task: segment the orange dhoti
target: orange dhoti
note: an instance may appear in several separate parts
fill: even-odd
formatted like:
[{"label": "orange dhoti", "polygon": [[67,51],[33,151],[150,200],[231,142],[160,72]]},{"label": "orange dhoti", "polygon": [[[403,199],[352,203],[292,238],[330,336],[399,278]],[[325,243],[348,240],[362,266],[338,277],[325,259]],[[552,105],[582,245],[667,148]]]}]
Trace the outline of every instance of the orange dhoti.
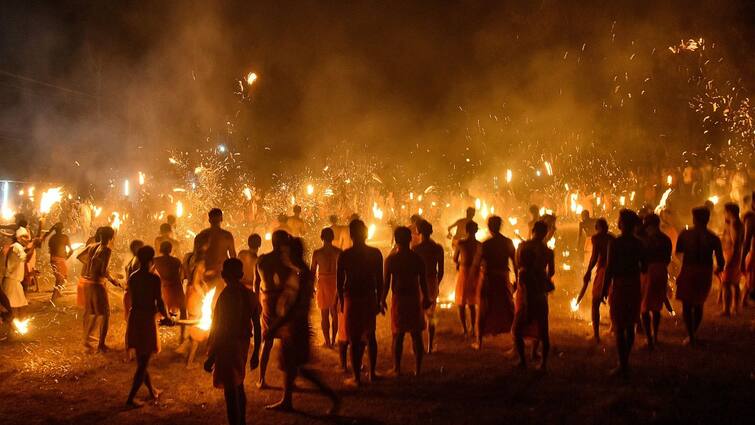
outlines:
[{"label": "orange dhoti", "polygon": [[676,298],[684,303],[692,305],[703,305],[708,297],[712,284],[712,266],[688,263],[682,265],[682,269],[677,279],[677,289]]},{"label": "orange dhoti", "polygon": [[217,347],[215,353],[215,363],[213,373],[213,385],[217,388],[228,388],[237,387],[243,384],[247,367],[247,360],[250,342],[249,339],[238,339],[230,341],[225,341],[222,345]]},{"label": "orange dhoti", "polygon": [[[280,290],[271,291],[261,291],[259,295],[262,313],[261,316],[261,326],[262,332],[264,335],[278,317],[276,311],[277,301],[281,292]],[[278,337],[273,334],[274,339]]]},{"label": "orange dhoti", "polygon": [[639,322],[642,299],[641,279],[639,273],[635,275],[614,277],[610,289],[608,300],[610,308],[610,316],[614,329],[627,329],[635,325]]},{"label": "orange dhoti", "polygon": [[455,300],[456,305],[460,306],[471,305],[475,305],[479,304],[479,295],[478,290],[480,278],[479,268],[464,266],[460,266],[456,277]]},{"label": "orange dhoti", "polygon": [[648,263],[647,271],[641,275],[642,291],[642,297],[641,310],[643,313],[651,311],[660,311],[666,299],[668,286],[668,279],[667,264],[660,262]]},{"label": "orange dhoti", "polygon": [[478,329],[479,335],[496,335],[510,332],[514,318],[514,305],[509,287],[510,287],[508,271],[486,272],[479,286],[479,292]]},{"label": "orange dhoti", "polygon": [[186,298],[182,286],[180,282],[161,280],[161,292],[163,300],[168,311],[182,311],[186,309]]},{"label": "orange dhoti", "polygon": [[345,319],[344,314],[341,309],[339,304],[337,307],[338,314],[337,312],[338,324],[337,337],[336,341],[339,343],[348,343],[348,337],[346,331],[346,323]]},{"label": "orange dhoti", "polygon": [[126,333],[127,348],[136,350],[137,355],[156,353],[160,351],[160,343],[157,330],[156,316],[153,312],[132,309],[128,315],[128,319]]},{"label": "orange dhoti", "polygon": [[335,273],[330,274],[318,273],[316,299],[317,305],[320,310],[328,310],[335,307],[337,303],[337,292],[336,283],[337,277]]},{"label": "orange dhoti", "polygon": [[376,315],[378,311],[377,304],[377,300],[371,296],[366,296],[352,297],[347,295],[344,299],[344,309],[343,320],[345,327],[345,333],[349,342],[360,341],[366,341],[369,336],[375,332],[376,324]]},{"label": "orange dhoti", "polygon": [[68,276],[68,268],[66,260],[64,257],[50,256],[50,262],[51,268],[54,276],[56,285],[59,285],[66,281]]},{"label": "orange dhoti", "polygon": [[426,325],[419,292],[414,293],[400,294],[393,294],[391,302],[391,328],[394,335],[407,332],[412,333],[421,332],[425,329]]},{"label": "orange dhoti", "polygon": [[547,336],[548,330],[548,320],[549,312],[547,295],[533,296],[528,297],[524,288],[520,286],[516,293],[515,302],[515,313],[512,326],[512,331],[515,336],[529,337],[536,339],[542,339]]},{"label": "orange dhoti", "polygon": [[90,285],[95,283],[91,280],[82,276],[80,276],[77,283],[77,305],[80,307],[85,307],[86,301],[86,288]]},{"label": "orange dhoti", "polygon": [[593,302],[597,301],[601,301],[603,296],[603,290],[605,286],[605,274],[606,270],[605,266],[597,267],[595,275],[593,279],[592,296]]},{"label": "orange dhoti", "polygon": [[439,284],[438,279],[436,275],[428,275],[426,278],[428,292],[428,296],[430,303],[430,307],[425,310],[426,321],[430,324],[434,324],[436,322],[435,313],[437,301],[439,294]]}]

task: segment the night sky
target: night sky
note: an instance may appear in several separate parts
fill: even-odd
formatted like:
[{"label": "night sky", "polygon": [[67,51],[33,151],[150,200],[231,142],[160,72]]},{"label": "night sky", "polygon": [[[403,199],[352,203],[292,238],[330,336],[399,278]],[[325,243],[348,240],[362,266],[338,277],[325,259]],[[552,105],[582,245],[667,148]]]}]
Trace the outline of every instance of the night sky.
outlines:
[{"label": "night sky", "polygon": [[[506,146],[516,140],[553,146],[566,136],[614,148],[637,140],[696,146],[722,142],[724,135],[700,135],[697,119],[686,107],[684,65],[669,59],[667,47],[698,36],[715,45],[715,57],[724,57],[725,76],[752,92],[755,63],[750,45],[755,38],[755,3],[751,1],[637,1],[603,2],[520,1],[348,2],[295,1],[64,1],[4,1],[0,7],[0,175],[14,179],[95,180],[100,175],[87,171],[91,165],[106,162],[106,169],[160,164],[169,148],[186,150],[221,142],[244,154],[249,164],[267,172],[321,158],[339,148],[371,153],[393,162],[417,162],[440,169],[469,155],[506,154]],[[643,75],[654,75],[645,96],[619,105],[613,96],[616,85],[635,88]],[[250,70],[260,75],[249,100],[240,101],[237,82]]]}]

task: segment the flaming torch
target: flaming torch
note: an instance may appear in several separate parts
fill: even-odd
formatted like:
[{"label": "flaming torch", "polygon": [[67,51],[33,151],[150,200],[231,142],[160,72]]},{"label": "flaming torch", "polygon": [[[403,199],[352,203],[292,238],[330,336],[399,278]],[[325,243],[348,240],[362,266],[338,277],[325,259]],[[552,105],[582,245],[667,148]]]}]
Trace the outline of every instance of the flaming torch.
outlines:
[{"label": "flaming torch", "polygon": [[18,318],[14,318],[12,322],[14,328],[15,328],[16,332],[20,334],[20,335],[24,335],[28,333],[29,331],[29,323],[31,320],[31,318],[27,318],[23,320],[19,320]]},{"label": "flaming torch", "polygon": [[200,329],[204,331],[208,331],[211,327],[212,323],[212,305],[213,299],[217,288],[213,288],[205,294],[202,301],[201,316],[199,322],[196,326]]},{"label": "flaming torch", "polygon": [[175,214],[177,218],[181,218],[182,217],[184,213],[184,209],[183,204],[181,201],[177,201],[175,207]]},{"label": "flaming torch", "polygon": [[579,308],[579,304],[577,300],[577,298],[572,298],[570,302],[570,306],[571,312],[577,312]]},{"label": "flaming torch", "polygon": [[49,189],[43,193],[40,203],[40,213],[45,214],[49,213],[53,205],[60,202],[62,198],[62,194],[61,187],[57,187]]}]

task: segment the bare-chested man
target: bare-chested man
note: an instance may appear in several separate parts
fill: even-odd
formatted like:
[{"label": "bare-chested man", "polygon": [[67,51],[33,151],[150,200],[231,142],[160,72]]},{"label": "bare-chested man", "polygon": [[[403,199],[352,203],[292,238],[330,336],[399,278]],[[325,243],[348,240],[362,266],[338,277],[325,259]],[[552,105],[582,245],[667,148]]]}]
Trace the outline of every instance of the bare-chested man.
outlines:
[{"label": "bare-chested man", "polygon": [[615,237],[608,232],[608,224],[605,219],[601,218],[595,222],[595,234],[591,236],[592,246],[592,251],[587,270],[583,278],[583,285],[576,302],[580,303],[585,294],[591,279],[591,274],[594,267],[598,266],[593,281],[591,312],[593,331],[593,338],[596,343],[600,343],[600,335],[599,331],[600,323],[600,307],[603,301],[602,296],[604,284],[607,259],[608,247]]},{"label": "bare-chested man", "polygon": [[291,270],[283,261],[283,257],[289,248],[290,235],[286,231],[278,230],[272,234],[271,239],[273,250],[269,253],[260,256],[258,260],[255,278],[255,292],[259,295],[262,312],[262,318],[261,323],[262,331],[267,337],[262,343],[262,349],[260,357],[260,374],[257,386],[261,389],[268,388],[265,378],[267,366],[274,341],[279,336],[269,332],[270,327],[279,318],[276,309],[279,297],[283,290],[283,286]]},{"label": "bare-chested man", "polygon": [[174,236],[174,230],[171,224],[167,223],[160,224],[160,235],[155,238],[154,248],[159,249],[162,243],[166,241],[171,243],[172,247],[171,251],[173,255],[179,258],[182,258],[182,254],[180,248],[180,243]]},{"label": "bare-chested man", "polygon": [[[459,241],[466,239],[467,235],[467,224],[473,220],[476,212],[475,208],[469,206],[466,210],[466,217],[459,219],[450,226],[448,228],[448,238],[452,240],[452,247],[455,249]],[[451,233],[451,229],[456,229],[455,233]]]},{"label": "bare-chested man", "polygon": [[329,215],[330,228],[333,230],[334,236],[333,246],[339,249],[343,250],[350,247],[351,245],[349,234],[348,226],[338,224],[338,215]]},{"label": "bare-chested man", "polygon": [[425,311],[428,328],[428,336],[427,353],[431,354],[434,348],[434,343],[437,321],[435,314],[437,300],[439,293],[439,287],[444,275],[444,263],[445,257],[443,247],[431,239],[433,231],[433,227],[428,221],[422,220],[418,225],[418,230],[420,234],[421,240],[419,244],[412,249],[422,258],[425,268],[426,279],[428,288],[428,299],[431,305]]},{"label": "bare-chested man", "polygon": [[255,274],[256,266],[259,255],[259,250],[261,246],[262,240],[259,234],[254,233],[249,236],[247,241],[248,245],[248,249],[241,250],[238,254],[238,258],[242,261],[244,274],[242,282],[248,289],[252,290],[254,286]]},{"label": "bare-chested man", "polygon": [[739,206],[735,203],[727,203],[724,207],[725,224],[721,240],[725,263],[726,264],[722,275],[721,282],[723,287],[724,303],[722,315],[728,317],[732,314],[737,313],[740,298],[741,264],[742,247],[744,238],[744,227],[739,215]]},{"label": "bare-chested man", "polygon": [[220,227],[223,221],[223,213],[219,208],[214,208],[210,210],[208,215],[210,227],[201,231],[195,238],[194,246],[208,246],[204,257],[205,265],[205,275],[204,279],[210,287],[220,287],[216,292],[218,297],[224,283],[221,274],[223,262],[227,259],[236,257],[235,245],[233,235]]},{"label": "bare-chested man", "polygon": [[324,339],[324,345],[327,347],[333,347],[335,343],[338,328],[337,299],[337,268],[338,258],[342,251],[332,245],[334,234],[332,228],[323,228],[320,236],[323,243],[322,247],[314,251],[312,256],[311,269],[312,275],[316,280],[316,299],[318,308],[321,313],[321,327]]},{"label": "bare-chested man", "polygon": [[367,233],[367,227],[362,220],[353,220],[349,225],[349,230],[353,245],[339,256],[337,271],[337,285],[340,307],[344,314],[345,328],[351,350],[351,357],[353,378],[346,383],[357,386],[361,384],[361,367],[366,341],[370,363],[369,376],[371,381],[377,378],[376,371],[377,360],[376,315],[386,313],[381,307],[381,300],[383,281],[383,259],[380,250],[366,245]]},{"label": "bare-chested man", "polygon": [[305,234],[306,230],[306,225],[304,221],[301,216],[302,208],[298,205],[293,205],[293,215],[287,218],[287,223],[290,233],[294,237],[301,237]]},{"label": "bare-chested man", "polygon": [[479,303],[479,292],[481,249],[481,243],[477,240],[475,235],[478,229],[478,225],[473,221],[468,221],[466,224],[465,234],[468,235],[462,240],[458,241],[454,255],[454,259],[457,271],[455,293],[455,303],[458,307],[459,316],[465,339],[468,335],[466,316],[466,308],[468,307],[470,311],[470,317],[472,336],[475,336],[476,326],[476,307]]},{"label": "bare-chested man", "polygon": [[744,231],[744,235],[741,258],[740,259],[740,269],[745,275],[745,289],[743,293],[742,301],[743,305],[747,305],[750,298],[755,298],[755,191],[753,191],[750,197],[750,211],[746,212],[743,219]]},{"label": "bare-chested man", "polygon": [[62,223],[56,223],[52,229],[53,233],[48,242],[50,254],[50,263],[53,274],[55,278],[55,284],[51,300],[54,301],[61,293],[64,288],[67,284],[68,272],[67,261],[73,253],[68,235],[63,233],[63,227]]},{"label": "bare-chested man", "polygon": [[393,337],[393,349],[394,367],[393,372],[397,377],[401,372],[401,361],[404,337],[407,332],[411,335],[415,360],[415,375],[419,375],[424,352],[422,333],[425,327],[424,312],[431,304],[428,293],[425,268],[422,258],[410,248],[412,234],[410,229],[402,226],[397,228],[393,234],[398,248],[386,258],[384,272],[385,284],[383,288],[382,309],[386,309],[388,292],[392,290],[391,313],[391,325]]}]

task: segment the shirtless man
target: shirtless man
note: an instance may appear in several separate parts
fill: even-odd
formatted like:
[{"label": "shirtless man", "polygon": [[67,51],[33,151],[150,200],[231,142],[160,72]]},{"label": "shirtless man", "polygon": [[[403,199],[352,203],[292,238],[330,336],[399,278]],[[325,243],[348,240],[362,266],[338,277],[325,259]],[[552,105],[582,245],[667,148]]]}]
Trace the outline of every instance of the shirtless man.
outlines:
[{"label": "shirtless man", "polygon": [[724,294],[724,303],[722,315],[727,317],[737,313],[740,296],[740,281],[742,276],[741,269],[741,259],[744,231],[743,224],[739,216],[739,206],[735,203],[726,203],[724,207],[725,224],[721,239],[725,262],[725,266],[721,280]]},{"label": "shirtless man", "polygon": [[[97,352],[106,352],[110,350],[106,343],[106,338],[109,328],[110,308],[107,291],[105,286],[107,281],[116,286],[122,286],[110,273],[108,269],[112,252],[111,245],[116,232],[110,227],[104,227],[99,230],[100,236],[100,242],[89,246],[86,251],[79,255],[79,259],[83,262],[86,256],[86,260],[81,273],[83,278],[90,282],[85,288],[84,337],[84,345],[88,353],[95,351],[89,342],[93,339],[98,339]],[[93,334],[99,326],[99,338],[94,338]]]},{"label": "shirtless man", "polygon": [[334,234],[334,239],[333,244],[337,249],[343,250],[351,246],[349,235],[348,226],[340,225],[338,223],[338,215],[330,215],[329,217],[330,227]]},{"label": "shirtless man", "polygon": [[219,208],[214,208],[210,210],[208,215],[210,227],[201,231],[195,238],[194,246],[202,246],[206,245],[207,249],[204,257],[205,265],[205,275],[204,280],[212,287],[220,287],[216,292],[218,297],[224,283],[220,275],[223,263],[227,259],[236,257],[235,245],[233,235],[229,232],[221,228],[223,217],[223,213]]},{"label": "shirtless man", "polygon": [[361,385],[361,368],[366,340],[368,348],[368,354],[370,363],[369,376],[371,381],[376,380],[377,351],[376,328],[376,315],[386,313],[381,307],[381,300],[383,280],[383,259],[380,250],[366,245],[367,233],[367,227],[362,220],[353,220],[349,225],[349,230],[353,245],[339,256],[337,270],[337,286],[339,302],[344,315],[346,333],[351,350],[351,357],[353,376],[347,383],[356,386]]},{"label": "shirtless man", "polygon": [[605,219],[601,218],[595,222],[595,234],[591,237],[592,245],[592,251],[587,270],[583,278],[583,284],[576,302],[579,304],[584,296],[591,279],[592,270],[597,266],[597,270],[593,282],[591,309],[593,330],[593,338],[596,344],[600,342],[600,335],[599,331],[600,323],[600,307],[602,303],[602,295],[605,277],[607,260],[608,248],[614,236],[608,232],[608,224]]},{"label": "shirtless man", "polygon": [[411,233],[411,239],[410,248],[414,249],[413,248],[420,243],[420,235],[418,231],[418,227],[419,223],[423,220],[421,216],[417,214],[413,214],[410,218],[410,224],[408,227]]},{"label": "shirtless man", "polygon": [[425,327],[424,310],[430,307],[431,303],[428,294],[425,267],[421,257],[410,249],[412,236],[410,228],[405,227],[398,227],[393,234],[398,248],[385,259],[385,284],[383,288],[382,303],[381,309],[386,309],[388,292],[392,290],[391,314],[394,366],[393,372],[397,377],[401,373],[400,369],[404,337],[407,332],[411,334],[415,359],[415,376],[419,375],[424,351],[422,333]]},{"label": "shirtless man", "polygon": [[55,278],[55,284],[51,298],[51,302],[61,295],[62,291],[67,284],[68,270],[67,261],[73,253],[68,235],[63,233],[63,227],[62,223],[57,223],[52,227],[53,234],[48,241],[48,245],[50,253],[50,263],[53,274]]},{"label": "shirtless man", "polygon": [[166,241],[171,243],[172,247],[171,251],[173,255],[179,258],[182,258],[180,248],[180,242],[176,239],[174,237],[173,227],[167,222],[160,225],[160,235],[155,239],[154,246],[158,250],[162,243]]},{"label": "shirtless man", "polygon": [[437,321],[435,314],[436,304],[439,293],[439,287],[444,275],[444,266],[445,254],[442,246],[431,239],[433,228],[429,222],[422,220],[418,225],[418,229],[421,239],[420,243],[412,249],[422,258],[425,268],[425,272],[428,289],[428,299],[431,305],[425,311],[425,315],[428,327],[428,336],[427,353],[430,354],[433,352]]},{"label": "shirtless man", "polygon": [[324,346],[329,347],[333,347],[335,343],[338,328],[337,301],[337,266],[338,258],[342,251],[332,245],[334,235],[331,228],[324,228],[321,232],[322,247],[314,251],[312,256],[311,269],[312,276],[316,279],[316,299],[318,308],[321,313],[321,327],[324,339]]},{"label": "shirtless man", "polygon": [[304,221],[301,217],[302,208],[298,205],[293,205],[293,215],[287,218],[287,224],[290,230],[290,234],[294,237],[301,237],[305,234],[306,230],[306,225]]},{"label": "shirtless man", "polygon": [[[469,222],[473,221],[476,211],[474,207],[468,207],[466,210],[466,217],[459,219],[450,226],[448,228],[448,238],[452,240],[452,247],[455,249],[459,241],[466,239],[467,235],[466,229]],[[456,230],[452,236],[451,230],[455,228]]]},{"label": "shirtless man", "polygon": [[266,370],[272,348],[277,335],[269,332],[270,327],[278,318],[276,310],[278,299],[283,290],[283,286],[291,270],[282,260],[289,247],[290,235],[285,231],[277,230],[272,235],[271,239],[273,250],[259,257],[255,275],[255,292],[259,295],[262,313],[261,326],[263,334],[267,335],[262,344],[260,359],[260,373],[257,385],[260,389],[268,388],[265,378]]},{"label": "shirtless man", "polygon": [[251,290],[254,286],[255,273],[257,261],[259,256],[259,250],[261,246],[262,240],[259,234],[254,233],[249,236],[247,241],[248,245],[248,249],[241,250],[238,254],[238,258],[242,261],[244,268],[243,266],[244,275],[241,282]]},{"label": "shirtless man", "polygon": [[746,276],[745,283],[745,289],[743,292],[742,300],[743,306],[747,306],[749,297],[755,298],[753,293],[755,290],[755,190],[750,197],[750,211],[746,212],[743,219],[744,231],[744,236],[740,261],[740,269]]}]

